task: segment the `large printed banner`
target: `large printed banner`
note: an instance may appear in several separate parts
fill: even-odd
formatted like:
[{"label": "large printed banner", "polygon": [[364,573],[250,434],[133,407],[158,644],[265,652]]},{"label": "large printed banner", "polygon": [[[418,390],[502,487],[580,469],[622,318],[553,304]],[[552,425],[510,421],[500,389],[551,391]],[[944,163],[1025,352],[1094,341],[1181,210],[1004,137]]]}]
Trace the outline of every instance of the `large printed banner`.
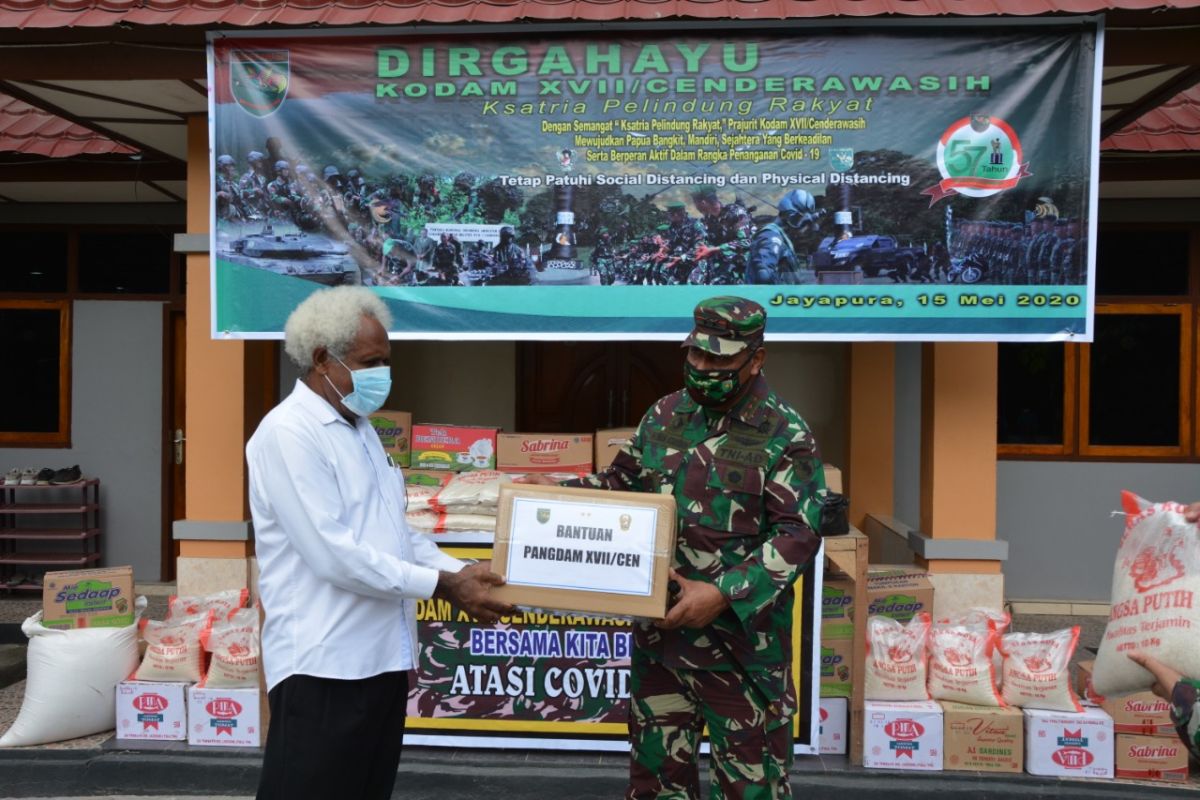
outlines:
[{"label": "large printed banner", "polygon": [[373,287],[394,311],[393,338],[674,339],[690,329],[690,310],[702,297],[731,292],[758,299],[770,312],[769,336],[779,339],[1091,340],[1098,147],[1100,21],[1088,18],[1009,27],[998,24],[797,28],[780,31],[602,32],[423,36],[363,31],[282,36],[211,34],[213,335],[276,339],[291,308],[320,285],[350,283]]},{"label": "large printed banner", "polygon": [[[461,747],[628,750],[627,717],[630,692],[630,656],[633,643],[632,622],[628,619],[528,609],[495,625],[480,625],[454,605],[436,598],[418,603],[418,653],[415,682],[410,691],[405,739],[408,744]],[[793,633],[793,678],[796,685],[799,711],[792,723],[796,754],[817,753],[817,711],[821,570],[814,565],[797,581]],[[488,548],[446,548],[457,557],[490,558]],[[823,548],[815,560],[816,566],[823,562]]]}]

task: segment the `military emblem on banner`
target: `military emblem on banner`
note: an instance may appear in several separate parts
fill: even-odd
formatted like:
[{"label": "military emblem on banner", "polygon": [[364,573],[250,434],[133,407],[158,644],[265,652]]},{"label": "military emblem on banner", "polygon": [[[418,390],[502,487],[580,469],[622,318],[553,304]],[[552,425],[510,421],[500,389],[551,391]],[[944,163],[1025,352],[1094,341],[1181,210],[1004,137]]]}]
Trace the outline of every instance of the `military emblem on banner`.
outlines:
[{"label": "military emblem on banner", "polygon": [[256,117],[265,117],[275,112],[282,104],[287,95],[290,78],[290,62],[288,50],[257,51],[236,50],[231,52],[229,68],[231,94],[242,109]]},{"label": "military emblem on banner", "polygon": [[1015,187],[1020,179],[1031,175],[1029,164],[1025,161],[1020,141],[1014,129],[1002,119],[984,114],[973,114],[951,124],[940,137],[937,147],[936,162],[943,181],[920,192],[931,196],[930,205],[955,194],[978,198],[990,196]]},{"label": "military emblem on banner", "polygon": [[854,150],[851,148],[829,148],[829,156],[831,165],[834,170],[840,172],[846,172],[853,168],[854,164]]},{"label": "military emblem on banner", "polygon": [[544,524],[548,522],[552,513],[549,508],[538,508],[536,512],[536,518],[539,523]]}]

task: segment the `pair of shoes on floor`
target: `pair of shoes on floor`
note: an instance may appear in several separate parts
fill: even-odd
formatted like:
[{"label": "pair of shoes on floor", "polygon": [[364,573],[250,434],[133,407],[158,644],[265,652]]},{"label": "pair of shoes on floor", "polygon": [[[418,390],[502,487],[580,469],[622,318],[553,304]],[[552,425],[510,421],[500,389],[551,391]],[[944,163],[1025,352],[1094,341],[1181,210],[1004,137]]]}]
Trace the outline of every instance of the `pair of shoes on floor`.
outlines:
[{"label": "pair of shoes on floor", "polygon": [[4,474],[3,483],[4,485],[9,486],[19,485],[22,473],[21,468],[13,468]]},{"label": "pair of shoes on floor", "polygon": [[83,479],[79,465],[75,465],[71,467],[56,470],[49,468],[44,468],[37,470],[31,467],[23,468],[14,468],[5,473],[3,480],[4,486],[60,485],[73,484]]}]

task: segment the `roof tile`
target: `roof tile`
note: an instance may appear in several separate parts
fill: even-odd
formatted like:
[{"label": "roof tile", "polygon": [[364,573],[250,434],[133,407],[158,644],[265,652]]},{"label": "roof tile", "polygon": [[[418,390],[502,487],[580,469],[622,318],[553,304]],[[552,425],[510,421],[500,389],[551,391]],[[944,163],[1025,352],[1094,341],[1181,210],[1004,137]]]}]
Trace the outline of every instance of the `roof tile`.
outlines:
[{"label": "roof tile", "polygon": [[1160,106],[1147,112],[1135,121],[1101,142],[1101,150],[1145,152],[1172,152],[1200,150],[1200,84],[1178,94]]},{"label": "roof tile", "polygon": [[83,154],[105,154],[136,153],[136,149],[103,136],[91,130],[28,104],[8,95],[0,94],[0,151],[59,158],[71,157]]}]

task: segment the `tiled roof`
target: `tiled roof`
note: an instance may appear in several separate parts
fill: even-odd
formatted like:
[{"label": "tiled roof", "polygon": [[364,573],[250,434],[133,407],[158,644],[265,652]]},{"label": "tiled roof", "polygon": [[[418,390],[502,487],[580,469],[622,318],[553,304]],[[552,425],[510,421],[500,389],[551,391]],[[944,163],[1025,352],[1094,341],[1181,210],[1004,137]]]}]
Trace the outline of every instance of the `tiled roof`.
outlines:
[{"label": "tiled roof", "polygon": [[54,158],[65,158],[80,155],[96,155],[136,153],[136,149],[112,140],[82,126],[61,118],[4,94],[0,94],[0,152],[12,152]]},{"label": "tiled roof", "polygon": [[0,0],[0,28],[104,27],[118,24],[196,26],[222,25],[244,27],[271,25],[394,25],[412,23],[495,23],[521,20],[570,21],[654,20],[671,18],[758,20],[828,17],[867,17],[889,15],[912,17],[947,16],[1026,16],[1054,13],[1079,14],[1109,11],[1200,7],[1200,0],[51,0]]},{"label": "tiled roof", "polygon": [[1153,152],[1200,151],[1200,84],[1178,94],[1160,106],[1147,112],[1134,122],[1101,142],[1101,150]]}]

